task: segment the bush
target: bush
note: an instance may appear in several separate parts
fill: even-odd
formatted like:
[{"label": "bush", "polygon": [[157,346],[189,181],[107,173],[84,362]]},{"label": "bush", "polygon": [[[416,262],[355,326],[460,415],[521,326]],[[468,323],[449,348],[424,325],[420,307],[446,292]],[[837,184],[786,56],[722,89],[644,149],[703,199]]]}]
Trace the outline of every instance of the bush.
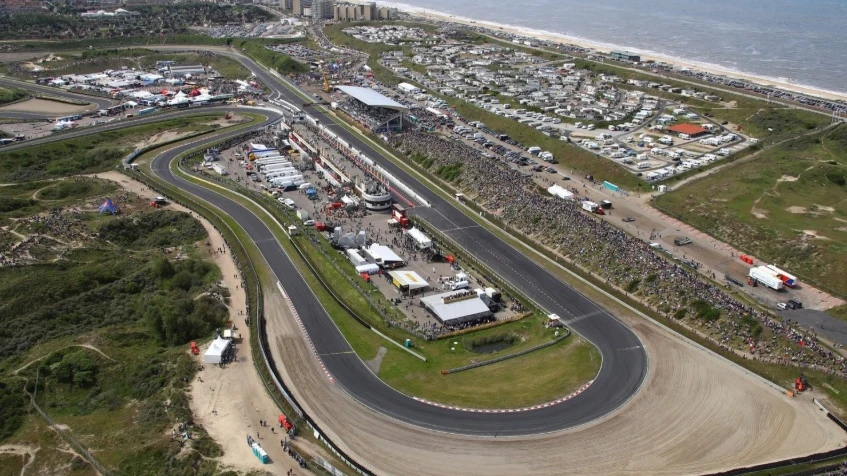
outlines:
[{"label": "bush", "polygon": [[50,367],[51,374],[55,376],[60,382],[76,385],[82,387],[87,387],[93,385],[97,369],[97,364],[95,360],[90,357],[86,351],[82,350],[78,350],[64,356],[61,361],[54,364]]},{"label": "bush", "polygon": [[0,380],[0,441],[4,440],[16,432],[23,423],[27,410],[28,403],[21,380],[7,381]]},{"label": "bush", "polygon": [[185,344],[190,341],[208,335],[214,330],[223,326],[227,321],[228,313],[224,305],[218,301],[209,297],[204,297],[194,300],[186,298],[177,299],[160,295],[148,302],[144,312],[145,319],[149,327],[162,343],[173,346]]},{"label": "bush", "polygon": [[133,248],[162,248],[192,243],[205,237],[206,233],[199,221],[184,213],[169,211],[161,211],[130,218],[117,218],[106,223],[98,230],[101,238],[122,246]]}]

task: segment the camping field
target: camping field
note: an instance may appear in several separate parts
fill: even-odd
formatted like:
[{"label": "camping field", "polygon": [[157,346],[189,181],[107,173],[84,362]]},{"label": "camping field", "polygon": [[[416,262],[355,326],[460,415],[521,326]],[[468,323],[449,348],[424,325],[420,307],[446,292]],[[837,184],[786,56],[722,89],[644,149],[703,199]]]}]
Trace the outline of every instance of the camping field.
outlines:
[{"label": "camping field", "polygon": [[659,196],[655,203],[657,207],[728,243],[761,259],[778,264],[798,275],[800,279],[842,298],[847,296],[847,206],[847,125],[842,125],[818,133],[792,140],[764,152],[752,160],[725,169],[682,187],[678,190]]}]

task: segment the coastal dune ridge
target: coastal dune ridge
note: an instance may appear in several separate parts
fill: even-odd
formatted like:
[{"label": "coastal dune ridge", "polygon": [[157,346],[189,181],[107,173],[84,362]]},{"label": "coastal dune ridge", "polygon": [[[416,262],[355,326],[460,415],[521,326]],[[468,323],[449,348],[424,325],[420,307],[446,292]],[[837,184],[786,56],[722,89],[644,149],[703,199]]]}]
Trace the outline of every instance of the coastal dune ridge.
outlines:
[{"label": "coastal dune ridge", "polygon": [[689,60],[655,52],[647,49],[614,44],[551,31],[471,18],[459,15],[436,11],[428,8],[398,2],[378,2],[381,4],[415,16],[429,20],[447,22],[488,29],[515,35],[606,52],[616,50],[624,50],[639,54],[643,59],[670,64],[678,68],[684,68],[737,79],[765,86],[769,86],[800,94],[839,101],[847,101],[847,91],[836,91],[798,83],[792,78],[777,78],[754,74],[737,69],[700,61]]}]

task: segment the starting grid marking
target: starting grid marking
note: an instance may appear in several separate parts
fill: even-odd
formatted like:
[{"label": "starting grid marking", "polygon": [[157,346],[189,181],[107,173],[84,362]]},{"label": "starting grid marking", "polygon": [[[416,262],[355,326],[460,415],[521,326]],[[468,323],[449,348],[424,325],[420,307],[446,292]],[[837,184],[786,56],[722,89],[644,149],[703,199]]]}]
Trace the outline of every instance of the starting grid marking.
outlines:
[{"label": "starting grid marking", "polygon": [[591,380],[581,388],[566,396],[553,401],[538,405],[515,409],[481,409],[457,407],[447,405],[422,399],[418,397],[411,397],[416,401],[438,407],[451,410],[478,413],[513,413],[537,410],[550,407],[562,403],[575,397],[585,391],[594,382]]},{"label": "starting grid marking", "polygon": [[280,283],[276,283],[294,316],[299,326],[306,338],[307,342],[318,361],[323,371],[329,380],[334,384],[334,380],[333,378],[326,368],[309,335],[291,299]]}]

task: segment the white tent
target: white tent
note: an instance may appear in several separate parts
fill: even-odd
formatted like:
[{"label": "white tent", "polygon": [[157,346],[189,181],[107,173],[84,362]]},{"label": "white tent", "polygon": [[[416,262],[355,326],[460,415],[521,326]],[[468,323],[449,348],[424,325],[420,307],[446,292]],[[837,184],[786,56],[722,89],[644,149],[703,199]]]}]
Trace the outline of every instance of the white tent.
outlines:
[{"label": "white tent", "polygon": [[558,185],[553,185],[547,189],[548,193],[563,199],[573,199],[574,195],[573,193]]},{"label": "white tent", "polygon": [[355,268],[358,273],[366,273],[369,275],[373,275],[379,273],[379,266],[373,263],[369,263],[360,265]]},{"label": "white tent", "polygon": [[408,236],[410,236],[415,242],[417,248],[422,250],[427,249],[432,247],[432,240],[428,237],[421,231],[418,229],[413,227],[407,231]]},{"label": "white tent", "polygon": [[230,345],[230,341],[221,337],[217,337],[210,345],[204,355],[204,362],[208,364],[218,364],[222,362],[223,357]]}]

